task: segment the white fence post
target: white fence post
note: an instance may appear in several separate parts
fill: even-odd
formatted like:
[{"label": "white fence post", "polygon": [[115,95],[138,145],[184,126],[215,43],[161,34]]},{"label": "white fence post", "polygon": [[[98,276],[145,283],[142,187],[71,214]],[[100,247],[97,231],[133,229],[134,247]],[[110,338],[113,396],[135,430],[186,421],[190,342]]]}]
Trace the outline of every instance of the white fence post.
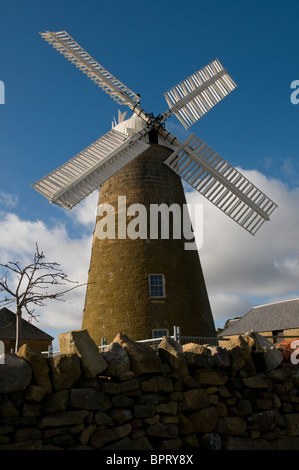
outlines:
[{"label": "white fence post", "polygon": [[174,326],[174,340],[180,344],[181,344],[181,340],[180,327],[178,326]]}]

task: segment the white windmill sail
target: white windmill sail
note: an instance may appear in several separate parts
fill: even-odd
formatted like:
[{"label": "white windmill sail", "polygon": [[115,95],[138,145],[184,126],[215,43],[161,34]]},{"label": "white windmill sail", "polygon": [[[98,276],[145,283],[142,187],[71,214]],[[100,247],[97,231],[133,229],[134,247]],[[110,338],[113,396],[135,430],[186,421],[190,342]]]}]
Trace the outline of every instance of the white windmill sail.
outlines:
[{"label": "white windmill sail", "polygon": [[236,88],[236,85],[223,67],[218,59],[212,62],[165,93],[164,96],[170,108],[168,113],[175,114],[186,129],[193,124],[227,95]]},{"label": "white windmill sail", "polygon": [[121,121],[115,128],[79,154],[37,182],[32,186],[52,202],[69,209],[79,202],[130,161],[145,151],[150,146],[141,139],[151,130],[155,130],[165,138],[173,148],[178,148],[165,162],[169,167],[226,214],[249,232],[254,234],[275,209],[277,205],[194,134],[183,144],[165,128],[163,122],[174,113],[186,129],[193,124],[237,87],[217,58],[164,94],[170,109],[163,114],[156,117],[145,112],[139,105],[139,97],[92,58],[66,31],[40,33],[46,40],[107,93],[118,103],[127,105],[142,122],[141,128],[135,130],[133,125],[131,134],[122,132]]},{"label": "white windmill sail", "polygon": [[110,73],[95,60],[65,31],[55,32],[47,31],[39,34],[70,61],[113,98],[119,104],[135,105],[139,101],[140,97],[132,91]]},{"label": "white windmill sail", "polygon": [[[275,209],[277,205],[255,186],[199,138],[193,134],[183,143],[178,148],[164,163],[171,168],[195,189],[236,222],[249,232],[254,235],[256,232],[266,220],[270,220],[270,215]],[[178,140],[175,144],[179,145]]]},{"label": "white windmill sail", "polygon": [[77,155],[58,168],[42,178],[31,186],[48,199],[51,203],[55,203],[62,206],[67,209],[71,209],[124,166],[146,150],[150,145],[140,140],[145,131],[137,134],[130,139],[127,135],[113,129]]}]

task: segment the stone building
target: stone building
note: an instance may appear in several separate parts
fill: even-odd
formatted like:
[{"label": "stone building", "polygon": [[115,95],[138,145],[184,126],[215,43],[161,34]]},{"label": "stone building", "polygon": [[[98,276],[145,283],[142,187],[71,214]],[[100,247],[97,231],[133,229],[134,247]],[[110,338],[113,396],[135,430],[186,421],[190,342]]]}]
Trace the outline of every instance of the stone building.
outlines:
[{"label": "stone building", "polygon": [[[41,351],[47,351],[50,344],[51,345],[54,338],[41,330],[29,322],[22,318],[22,339],[21,344],[29,344],[34,350]],[[15,349],[16,335],[16,317],[15,313],[4,307],[0,311],[0,339],[4,344],[5,349],[5,353],[9,353],[10,351]]]},{"label": "stone building", "polygon": [[[170,230],[168,239],[162,239],[161,231],[156,239],[149,236],[149,228],[150,216],[146,219],[148,238],[120,237],[118,231],[121,212],[119,205],[119,197],[125,198],[127,207],[137,204],[145,206],[148,215],[152,204],[166,204],[168,208],[173,204],[178,204],[182,211],[186,201],[181,178],[163,163],[173,150],[166,140],[157,135],[150,134],[149,139],[150,147],[144,152],[110,178],[100,187],[99,204],[106,204],[113,207],[115,212],[115,238],[99,239],[95,230],[94,234],[82,327],[87,329],[90,335],[99,346],[102,336],[110,343],[118,332],[126,333],[132,340],[137,340],[173,334],[173,326],[179,326],[183,335],[216,337],[215,328],[203,274],[197,250],[185,250],[185,239],[173,237],[171,219],[169,225]],[[136,116],[117,125],[116,129],[126,133],[133,126],[140,125]]]},{"label": "stone building", "polygon": [[263,336],[267,336],[269,340],[275,343],[281,342],[288,337],[299,338],[299,299],[293,299],[289,300],[253,307],[251,310],[238,320],[232,323],[218,335],[219,341],[222,338],[229,338],[252,331],[256,332]]}]

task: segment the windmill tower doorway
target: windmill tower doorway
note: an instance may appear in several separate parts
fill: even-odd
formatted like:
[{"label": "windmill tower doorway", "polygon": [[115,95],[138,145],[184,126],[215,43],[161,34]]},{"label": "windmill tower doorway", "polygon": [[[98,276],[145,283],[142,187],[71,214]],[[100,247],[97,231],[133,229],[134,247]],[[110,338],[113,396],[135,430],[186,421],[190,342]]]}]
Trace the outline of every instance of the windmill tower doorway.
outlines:
[{"label": "windmill tower doorway", "polygon": [[[153,337],[158,334],[172,334],[174,324],[180,326],[182,335],[205,336],[212,337],[216,336],[214,323],[204,278],[197,250],[185,250],[185,238],[175,239],[172,232],[173,224],[169,219],[170,232],[168,239],[162,239],[160,229],[158,239],[144,238],[131,239],[127,233],[124,239],[118,237],[119,196],[126,200],[126,206],[131,208],[133,204],[143,205],[149,214],[151,204],[178,204],[182,209],[186,202],[185,195],[180,177],[168,168],[163,162],[173,151],[167,141],[159,136],[149,135],[144,139],[151,144],[149,148],[100,186],[99,205],[107,204],[114,208],[116,225],[115,238],[98,239],[95,227],[93,241],[82,327],[87,329],[96,343],[100,345],[102,336],[110,343],[119,331],[127,334],[133,341]],[[144,127],[142,119],[135,116],[117,125],[115,129],[125,133],[138,131],[138,126]],[[144,223],[149,224],[149,218]],[[147,226],[146,234],[150,231]]]}]

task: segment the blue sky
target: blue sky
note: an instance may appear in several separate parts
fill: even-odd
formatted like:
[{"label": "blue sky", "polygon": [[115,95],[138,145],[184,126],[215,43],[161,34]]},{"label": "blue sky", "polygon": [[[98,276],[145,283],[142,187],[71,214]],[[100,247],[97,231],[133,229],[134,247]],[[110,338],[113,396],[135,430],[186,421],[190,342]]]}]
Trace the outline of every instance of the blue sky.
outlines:
[{"label": "blue sky", "polygon": [[[239,87],[190,129],[233,165],[238,167],[280,205],[270,223],[262,227],[261,234],[253,238],[208,205],[204,205],[205,240],[200,253],[217,326],[223,326],[225,319],[244,313],[253,305],[298,296],[299,252],[297,246],[297,223],[299,159],[298,140],[299,106],[291,103],[291,81],[299,79],[298,25],[299,1],[262,0],[249,2],[230,0],[216,0],[210,3],[199,0],[154,0],[147,4],[134,0],[122,1],[80,0],[65,1],[1,0],[0,59],[0,79],[5,85],[5,104],[0,105],[0,158],[1,162],[0,213],[0,255],[3,262],[29,256],[34,250],[35,241],[54,260],[62,263],[71,278],[83,279],[88,270],[90,243],[94,222],[93,206],[95,199],[68,213],[51,204],[30,187],[32,183],[69,159],[110,130],[113,117],[117,116],[118,105],[62,56],[43,40],[39,32],[65,30],[102,65],[135,92],[140,94],[143,109],[156,115],[168,109],[163,93],[217,57]],[[50,333],[80,327],[83,293],[75,302],[67,301],[63,307],[54,305],[42,311],[39,326]],[[182,140],[189,134],[173,116],[166,124]]]}]

